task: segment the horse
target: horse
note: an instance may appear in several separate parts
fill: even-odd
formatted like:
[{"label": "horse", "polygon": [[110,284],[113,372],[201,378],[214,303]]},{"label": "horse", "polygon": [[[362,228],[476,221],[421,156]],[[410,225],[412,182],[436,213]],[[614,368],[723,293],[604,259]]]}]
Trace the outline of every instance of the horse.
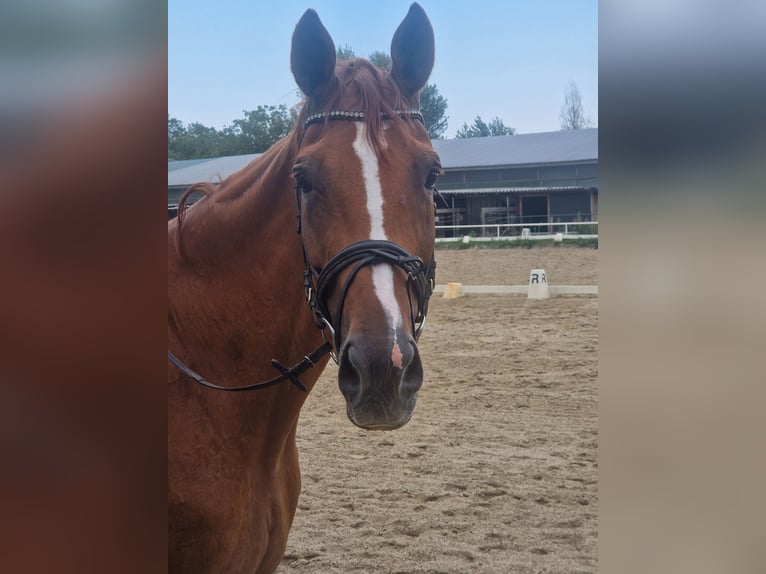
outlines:
[{"label": "horse", "polygon": [[[292,38],[290,61],[294,79],[305,96],[293,131],[248,165],[219,183],[195,183],[183,196],[178,216],[168,222],[168,527],[170,572],[273,573],[282,559],[301,488],[295,432],[303,403],[331,356],[338,364],[338,383],[350,422],[366,430],[393,430],[410,421],[424,376],[417,343],[434,283],[434,193],[441,167],[419,111],[419,93],[426,83],[434,63],[434,32],[422,7],[413,3],[391,40],[391,72],[382,71],[363,58],[337,62],[334,42],[314,10],[307,10],[296,25]],[[199,192],[203,198],[187,207],[189,195]]]}]

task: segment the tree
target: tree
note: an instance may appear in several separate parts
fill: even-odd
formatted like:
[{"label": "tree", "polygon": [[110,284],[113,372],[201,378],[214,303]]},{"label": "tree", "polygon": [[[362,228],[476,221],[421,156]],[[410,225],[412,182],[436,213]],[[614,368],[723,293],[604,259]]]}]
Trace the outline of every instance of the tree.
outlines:
[{"label": "tree", "polygon": [[220,156],[220,134],[215,128],[211,128],[197,122],[191,123],[185,129],[180,121],[174,118],[170,118],[168,124],[168,158],[177,160],[214,157]]},{"label": "tree", "polygon": [[369,55],[369,61],[377,67],[387,72],[390,72],[392,63],[390,57],[386,52],[376,51]]},{"label": "tree", "polygon": [[505,126],[502,120],[497,116],[491,120],[488,124],[483,121],[478,114],[470,127],[464,122],[463,126],[456,132],[456,138],[482,137],[504,135],[513,135],[516,129]]},{"label": "tree", "polygon": [[561,130],[571,130],[580,129],[591,125],[590,119],[586,117],[583,110],[581,94],[577,85],[574,81],[570,81],[564,97],[564,101],[560,112],[561,126]]},{"label": "tree", "polygon": [[168,115],[168,140],[170,141],[183,135],[186,131],[184,126],[182,122],[176,118],[173,118]]},{"label": "tree", "polygon": [[177,160],[207,158],[264,152],[272,145],[289,133],[296,121],[298,112],[297,106],[290,109],[283,105],[278,106],[259,106],[254,110],[243,110],[244,117],[233,121],[231,125],[225,127],[220,131],[196,122],[185,127],[177,118],[168,118],[168,158]]},{"label": "tree", "polygon": [[447,107],[447,101],[439,92],[436,84],[429,84],[420,92],[420,110],[423,115],[425,121],[425,125],[430,138],[435,139],[441,138],[448,125],[448,117],[445,115]]},{"label": "tree", "polygon": [[295,122],[296,116],[295,112],[282,105],[277,106],[259,106],[254,110],[249,111],[243,110],[244,118],[234,120],[232,126],[224,129],[224,133],[231,138],[233,136],[235,150],[229,149],[225,155],[233,155],[237,153],[258,153],[266,151],[269,147],[288,134]]},{"label": "tree", "polygon": [[342,46],[338,46],[336,49],[336,59],[339,61],[350,60],[356,57],[352,48],[346,44]]},{"label": "tree", "polygon": [[503,122],[498,116],[492,119],[488,125],[490,133],[490,135],[494,136],[501,135],[515,135],[515,128],[505,126]]},{"label": "tree", "polygon": [[180,157],[181,154],[178,148],[180,139],[186,134],[186,129],[181,121],[168,115],[168,159],[170,160],[187,159],[184,157]]}]

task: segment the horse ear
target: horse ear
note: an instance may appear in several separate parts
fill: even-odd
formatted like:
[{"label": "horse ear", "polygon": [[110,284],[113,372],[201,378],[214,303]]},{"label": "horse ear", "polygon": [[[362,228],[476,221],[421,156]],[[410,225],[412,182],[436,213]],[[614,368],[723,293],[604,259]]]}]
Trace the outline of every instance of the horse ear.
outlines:
[{"label": "horse ear", "polygon": [[334,76],[334,71],[336,60],[336,51],[332,38],[321,22],[316,12],[312,9],[308,9],[301,18],[297,24],[292,37],[291,58],[291,70],[296,81],[301,90],[311,99],[321,99]]},{"label": "horse ear", "polygon": [[433,29],[424,11],[419,4],[413,2],[408,13],[397,29],[393,37],[391,47],[392,69],[391,76],[406,97],[414,96],[424,87],[433,68],[435,51]]}]

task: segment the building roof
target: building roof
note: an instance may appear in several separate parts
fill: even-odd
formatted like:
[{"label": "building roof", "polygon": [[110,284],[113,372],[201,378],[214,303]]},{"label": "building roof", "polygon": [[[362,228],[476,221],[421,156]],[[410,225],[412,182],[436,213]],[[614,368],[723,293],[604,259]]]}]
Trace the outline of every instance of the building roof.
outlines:
[{"label": "building roof", "polygon": [[585,129],[477,138],[467,138],[443,140],[432,140],[433,147],[440,157],[444,169],[473,168],[480,168],[504,166],[532,165],[589,161],[598,161],[598,127]]},{"label": "building roof", "polygon": [[210,181],[219,177],[223,179],[243,168],[262,154],[249,154],[243,155],[195,160],[187,160],[188,164],[179,168],[174,168],[174,164],[183,163],[177,161],[168,163],[168,187],[187,186],[199,182]]},{"label": "building roof", "polygon": [[[440,140],[432,140],[433,147],[440,157],[444,169],[470,169],[494,167],[549,164],[592,161],[598,161],[598,128],[501,136]],[[223,179],[243,168],[260,154],[245,155],[206,159],[168,162],[168,187],[185,186],[219,177]]]},{"label": "building roof", "polygon": [[209,161],[208,159],[190,159],[186,160],[168,160],[168,172],[169,172],[188,167],[202,162]]}]

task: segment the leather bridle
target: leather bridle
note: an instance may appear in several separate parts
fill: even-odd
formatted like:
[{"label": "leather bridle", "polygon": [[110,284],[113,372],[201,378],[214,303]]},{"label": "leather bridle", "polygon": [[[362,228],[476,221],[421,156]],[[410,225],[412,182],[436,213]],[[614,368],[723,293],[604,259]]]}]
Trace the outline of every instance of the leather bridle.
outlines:
[{"label": "leather bridle", "polygon": [[[427,266],[419,257],[412,255],[398,244],[385,240],[362,240],[347,246],[330,259],[322,269],[315,268],[310,262],[303,239],[301,197],[304,192],[296,180],[295,188],[297,213],[297,230],[300,237],[305,266],[304,277],[304,293],[317,326],[322,333],[323,344],[303,358],[299,363],[289,368],[273,358],[270,363],[282,374],[266,381],[238,387],[223,387],[210,383],[168,351],[168,358],[180,371],[197,383],[212,389],[236,392],[263,389],[287,380],[305,393],[308,389],[297,377],[315,365],[328,352],[337,364],[344,304],[350,287],[358,273],[364,267],[377,264],[389,264],[405,270],[412,332],[417,342],[425,324],[428,303],[434,289],[436,264],[433,254]],[[303,125],[303,134],[310,125],[331,120],[364,121],[364,113],[338,110],[310,115]],[[328,307],[328,299],[333,286],[341,272],[353,265],[341,288],[335,313],[331,313]],[[425,125],[422,114],[416,110],[393,110],[398,116],[418,119]],[[326,331],[330,331],[330,339],[327,338]]]},{"label": "leather bridle", "polygon": [[[320,272],[312,266],[304,249],[304,257],[306,268],[304,275],[304,287],[306,298],[319,328],[329,330],[332,336],[333,346],[336,352],[340,346],[340,328],[345,300],[350,286],[360,269],[366,266],[382,263],[394,265],[404,270],[407,275],[407,289],[413,337],[418,340],[424,326],[427,312],[428,302],[434,289],[435,261],[433,257],[428,265],[424,265],[423,261],[393,242],[381,240],[364,240],[349,245],[333,257]],[[353,264],[353,266],[341,289],[335,313],[331,314],[328,308],[327,299],[332,286],[340,273]],[[417,312],[413,305],[413,291],[417,307]],[[337,364],[337,357],[333,352],[333,357]]]}]

